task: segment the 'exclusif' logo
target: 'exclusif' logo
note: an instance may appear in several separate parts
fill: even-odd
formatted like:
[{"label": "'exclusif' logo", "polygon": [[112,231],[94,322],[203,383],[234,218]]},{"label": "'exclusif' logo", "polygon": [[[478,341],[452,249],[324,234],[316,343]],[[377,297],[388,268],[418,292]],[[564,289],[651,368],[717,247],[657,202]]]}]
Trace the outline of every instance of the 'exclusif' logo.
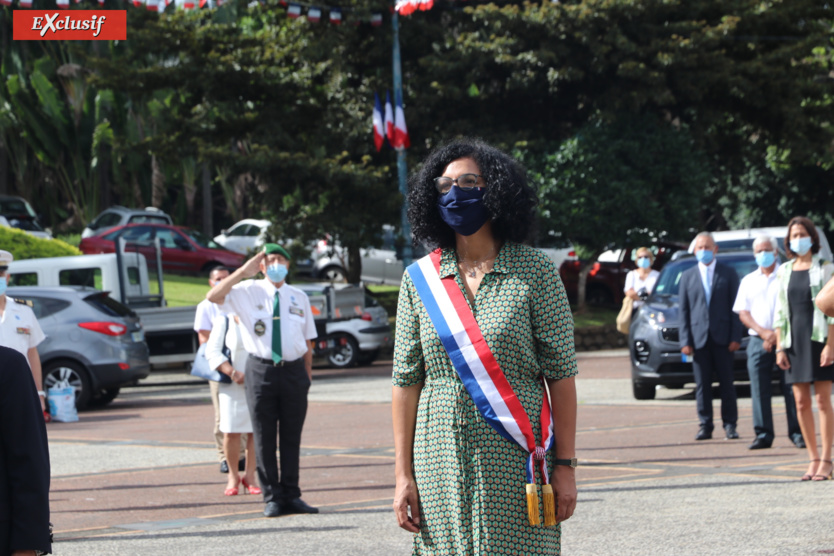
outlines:
[{"label": "'exclusif' logo", "polygon": [[126,10],[15,10],[13,14],[13,40],[126,40]]}]

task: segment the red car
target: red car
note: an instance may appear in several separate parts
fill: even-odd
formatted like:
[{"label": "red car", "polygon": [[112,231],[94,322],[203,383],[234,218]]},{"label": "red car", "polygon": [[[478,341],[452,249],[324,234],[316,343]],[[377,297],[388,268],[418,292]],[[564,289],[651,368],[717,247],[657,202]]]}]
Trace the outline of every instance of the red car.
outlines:
[{"label": "red car", "polygon": [[[246,259],[244,255],[229,251],[196,230],[178,226],[146,223],[142,224],[130,224],[107,230],[103,235],[97,235],[82,239],[79,248],[85,254],[115,253],[115,241],[120,236],[131,242],[140,242],[153,241],[155,237],[160,239],[162,264],[165,271],[184,273],[205,273],[215,266],[226,266],[233,270],[243,264]],[[137,249],[144,254],[150,264],[155,256],[152,247],[141,247]]]}]

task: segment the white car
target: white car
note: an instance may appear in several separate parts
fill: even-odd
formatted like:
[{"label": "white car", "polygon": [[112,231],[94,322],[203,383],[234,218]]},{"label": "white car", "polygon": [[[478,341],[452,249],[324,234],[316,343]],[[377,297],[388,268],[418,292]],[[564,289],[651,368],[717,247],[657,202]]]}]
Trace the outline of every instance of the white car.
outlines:
[{"label": "white car", "polygon": [[[780,252],[784,254],[784,241],[788,226],[753,228],[741,230],[711,232],[720,252],[744,250],[751,250],[753,241],[760,235],[769,235],[776,240]],[[820,255],[824,260],[832,261],[832,252],[827,239],[823,231],[817,226],[820,243]],[[693,238],[688,250],[690,254],[694,252],[695,239]]]},{"label": "white car", "polygon": [[246,255],[255,251],[266,243],[266,237],[267,231],[271,223],[267,220],[253,219],[245,219],[238,222],[228,229],[221,230],[220,234],[214,237],[214,241],[229,250]]}]

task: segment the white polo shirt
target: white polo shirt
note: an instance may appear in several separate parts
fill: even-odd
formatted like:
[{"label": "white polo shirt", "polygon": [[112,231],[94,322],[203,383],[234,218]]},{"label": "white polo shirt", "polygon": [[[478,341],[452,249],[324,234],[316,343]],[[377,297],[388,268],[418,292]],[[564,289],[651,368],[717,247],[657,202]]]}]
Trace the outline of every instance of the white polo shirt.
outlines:
[{"label": "white polo shirt", "polygon": [[193,329],[197,332],[201,330],[212,330],[212,324],[217,318],[223,314],[220,306],[205,299],[197,305]]},{"label": "white polo shirt", "polygon": [[[779,265],[778,263],[769,276],[765,275],[760,267],[746,276],[740,282],[737,296],[733,306],[733,311],[738,314],[742,311],[748,311],[755,322],[767,330],[772,330],[779,286],[776,276]],[[758,336],[753,329],[747,330],[751,336]]]},{"label": "white polo shirt", "polygon": [[237,315],[242,323],[240,329],[244,346],[248,353],[264,359],[272,359],[272,336],[274,295],[280,295],[280,313],[282,356],[285,361],[294,361],[304,356],[308,350],[307,340],[315,339],[317,334],[309,300],[304,292],[285,283],[278,289],[267,278],[259,280],[246,280],[235,285],[225,298],[224,302],[220,307],[223,312]]},{"label": "white polo shirt", "polygon": [[24,355],[28,362],[28,350],[39,344],[46,338],[32,310],[28,305],[20,303],[5,295],[6,299],[5,309],[0,320],[0,345],[14,349]]}]

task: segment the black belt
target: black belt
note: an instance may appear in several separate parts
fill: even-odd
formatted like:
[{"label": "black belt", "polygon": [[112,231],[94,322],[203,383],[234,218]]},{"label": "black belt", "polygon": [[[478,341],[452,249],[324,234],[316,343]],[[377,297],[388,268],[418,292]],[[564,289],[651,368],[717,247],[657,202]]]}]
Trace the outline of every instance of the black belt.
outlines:
[{"label": "black belt", "polygon": [[291,361],[282,360],[276,364],[272,359],[267,359],[256,356],[252,354],[248,354],[249,358],[253,360],[262,364],[276,367],[280,367],[287,366],[301,362],[304,358]]}]

